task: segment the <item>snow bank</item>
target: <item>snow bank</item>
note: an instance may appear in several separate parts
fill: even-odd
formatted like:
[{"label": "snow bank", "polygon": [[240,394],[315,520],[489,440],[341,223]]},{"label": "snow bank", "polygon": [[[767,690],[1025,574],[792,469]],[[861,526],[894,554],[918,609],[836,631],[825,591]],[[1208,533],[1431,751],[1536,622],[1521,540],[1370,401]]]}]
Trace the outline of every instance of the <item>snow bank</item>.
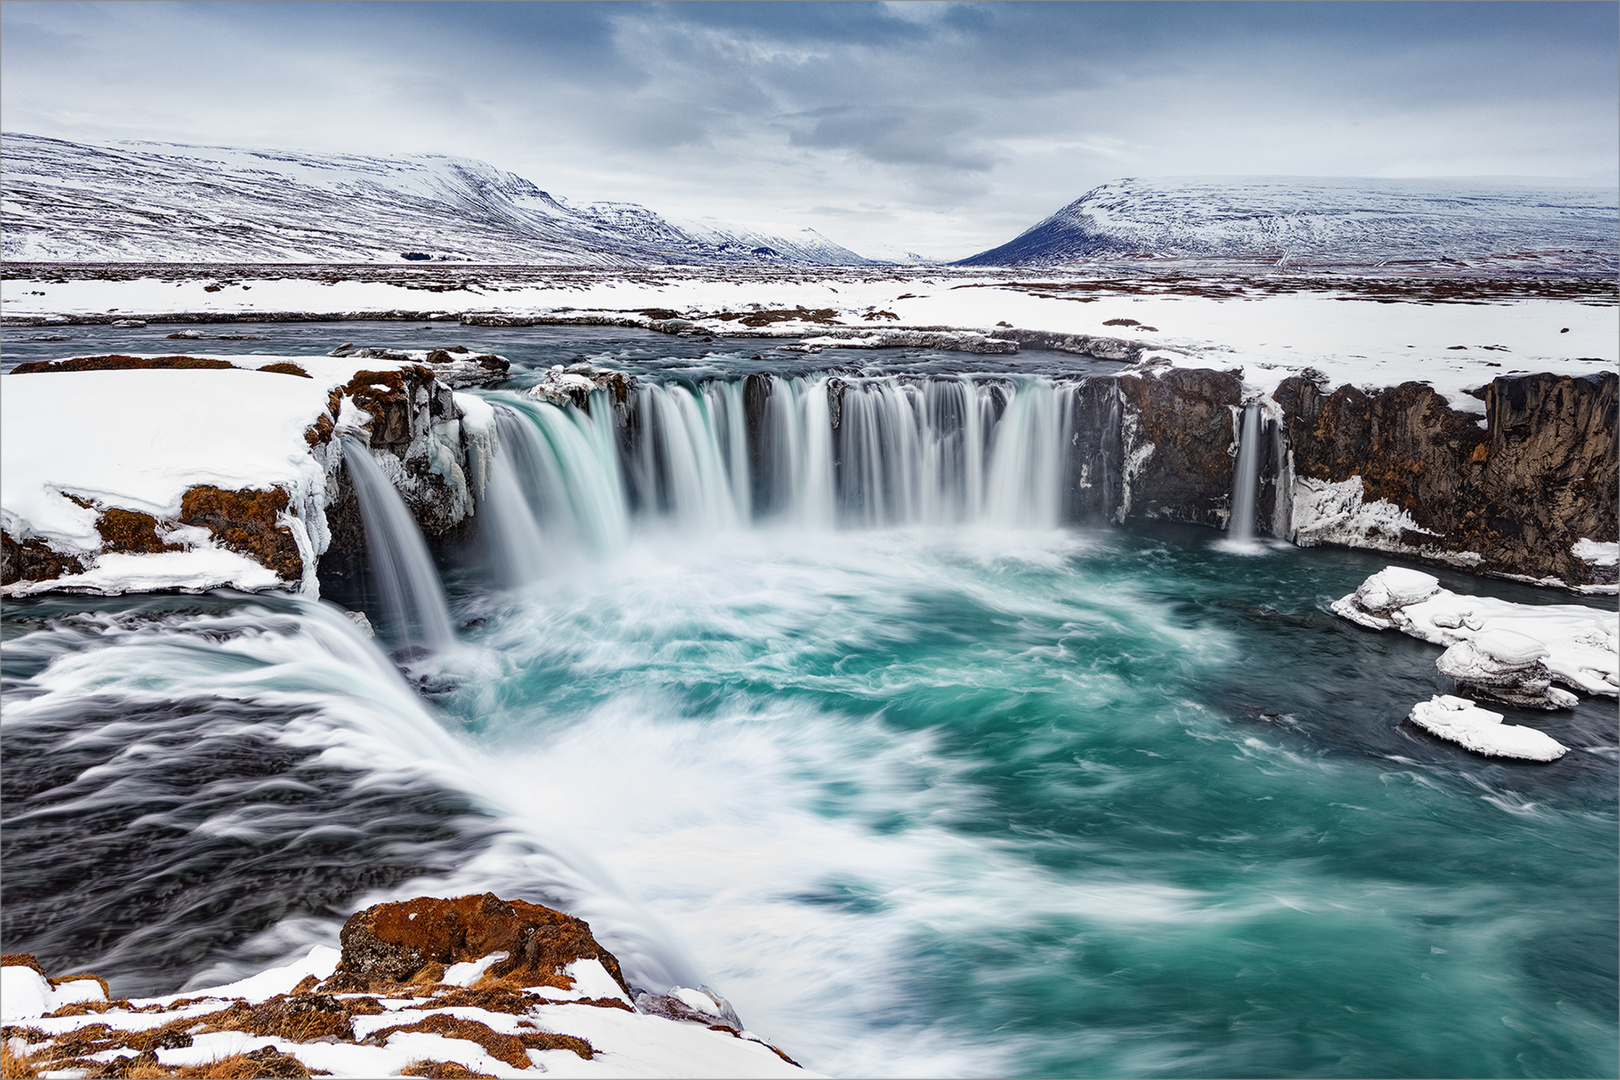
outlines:
[{"label": "snow bank", "polygon": [[[7,544],[7,596],[64,588],[106,594],[171,589],[198,591],[221,587],[249,590],[289,587],[314,595],[316,563],[329,542],[324,508],[341,459],[334,432],[363,429],[373,418],[353,399],[383,400],[389,387],[352,385],[358,370],[392,373],[409,365],[386,360],[252,355],[198,359],[227,362],[233,367],[47,371],[5,375],[0,404],[0,508]],[[449,417],[421,441],[451,489],[460,484],[461,428]],[[243,514],[257,514],[254,539],[242,539]],[[43,565],[38,573],[12,565],[13,556]],[[474,420],[492,433],[492,417],[485,406]],[[290,365],[307,374],[259,370],[268,364]]]},{"label": "snow bank", "polygon": [[[14,1025],[11,1050],[40,1064],[53,1059],[53,1040],[93,1025],[106,1025],[112,1034],[88,1037],[106,1046],[83,1056],[106,1063],[137,1055],[140,1033],[171,1025],[185,1035],[162,1038],[150,1052],[161,1069],[197,1066],[236,1054],[260,1054],[267,1072],[279,1054],[296,1058],[307,1068],[342,1077],[396,1076],[419,1061],[453,1062],[475,1072],[502,1077],[538,1075],[593,1078],[664,1077],[802,1077],[819,1075],[796,1066],[737,1024],[720,1031],[708,1025],[728,1022],[713,998],[701,991],[676,987],[672,991],[693,1013],[681,1018],[637,1010],[598,960],[577,960],[567,967],[573,988],[533,987],[522,992],[527,1007],[514,1011],[513,994],[496,994],[490,1009],[475,1004],[481,977],[505,952],[450,966],[439,983],[376,994],[310,992],[313,982],[331,977],[339,964],[338,950],[318,945],[303,959],[230,984],[148,998],[107,1002],[99,981],[90,978],[52,984],[32,967],[12,963],[0,968],[0,995],[6,1023]],[[221,1011],[235,1005],[275,1007],[277,999],[325,1014],[347,1013],[348,1031],[296,1039],[218,1027]],[[589,1058],[574,1049],[517,1049],[524,1034],[566,1035],[589,1044]],[[77,1002],[90,1002],[93,1008],[60,1010]]]},{"label": "snow bank", "polygon": [[1395,629],[1414,637],[1448,647],[1469,642],[1471,650],[1452,654],[1447,663],[1459,672],[1495,676],[1506,670],[1528,666],[1531,659],[1545,665],[1551,679],[1586,694],[1620,696],[1620,614],[1576,605],[1526,605],[1484,596],[1463,596],[1441,588],[1433,575],[1398,567],[1389,567],[1369,577],[1356,591],[1330,605],[1335,614],[1372,629]]},{"label": "snow bank", "polygon": [[8,964],[0,969],[0,1018],[7,1022],[42,1015],[73,1004],[108,1000],[100,980],[91,977],[61,979],[54,983],[29,966]]},{"label": "snow bank", "polygon": [[[988,272],[893,270],[736,274],[665,268],[656,272],[615,270],[559,272],[553,277],[480,275],[480,287],[431,293],[434,317],[653,321],[641,312],[660,308],[682,314],[681,329],[701,334],[817,337],[859,333],[858,343],[916,344],[900,332],[970,331],[993,338],[1012,328],[1107,339],[1175,366],[1238,369],[1251,392],[1270,394],[1284,378],[1311,366],[1333,384],[1375,389],[1418,379],[1430,383],[1453,409],[1483,415],[1483,403],[1468,393],[1501,374],[1544,372],[1579,376],[1612,370],[1617,360],[1617,314],[1615,306],[1539,297],[1517,297],[1466,303],[1430,303],[1421,293],[1369,296],[1323,278],[1290,292],[1288,277],[1254,280],[1211,276],[1185,288],[1144,278],[1100,288],[1095,276],[1063,271]],[[187,312],[238,315],[289,313],[347,318],[421,310],[427,302],[414,281],[352,280],[330,284],[316,278],[282,277],[268,271],[209,293],[214,279],[105,281],[15,280],[0,295],[0,309],[8,318],[72,319]],[[717,316],[800,309],[831,312],[830,321],[787,320],[753,328]]]},{"label": "snow bank", "polygon": [[1567,752],[1567,748],[1542,732],[1523,726],[1502,724],[1502,714],[1479,708],[1471,700],[1447,695],[1436,695],[1429,701],[1416,704],[1407,718],[1430,733],[1483,755],[1544,762],[1557,760]]}]

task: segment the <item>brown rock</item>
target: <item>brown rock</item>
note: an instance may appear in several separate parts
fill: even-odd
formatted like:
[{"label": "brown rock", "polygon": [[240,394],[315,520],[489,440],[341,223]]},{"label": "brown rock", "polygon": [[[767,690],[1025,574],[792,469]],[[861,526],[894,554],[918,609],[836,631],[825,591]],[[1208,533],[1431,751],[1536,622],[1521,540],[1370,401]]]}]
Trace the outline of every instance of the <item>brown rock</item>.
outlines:
[{"label": "brown rock", "polygon": [[0,532],[0,584],[10,584],[20,581],[43,581],[85,573],[84,565],[78,556],[53,550],[44,541],[34,538],[19,542],[6,533]]},{"label": "brown rock", "polygon": [[517,900],[508,902],[490,893],[453,899],[420,898],[404,902],[375,905],[351,916],[341,932],[342,960],[329,989],[373,991],[416,980],[427,971],[437,981],[446,965],[480,959],[502,950],[510,955],[492,966],[484,978],[514,987],[539,985],[568,986],[563,967],[577,959],[598,959],[628,995],[629,990],[616,959],[595,940],[584,921],[539,905]]},{"label": "brown rock", "polygon": [[304,565],[291,531],[278,523],[278,515],[287,508],[290,498],[283,488],[228,490],[206,485],[189,488],[182,498],[180,520],[183,524],[206,527],[223,547],[255,559],[274,571],[285,581],[294,582],[301,580]]},{"label": "brown rock", "polygon": [[1477,569],[1490,573],[1556,578],[1573,585],[1613,581],[1613,568],[1590,567],[1573,556],[1570,549],[1582,537],[1608,542],[1617,539],[1617,389],[1620,377],[1607,373],[1579,378],[1546,374],[1498,377],[1484,389],[1488,426],[1482,430],[1470,415],[1455,411],[1426,384],[1409,383],[1370,394],[1346,385],[1326,394],[1309,379],[1284,379],[1275,397],[1284,412],[1296,475],[1335,483],[1360,476],[1366,501],[1383,500],[1405,509],[1424,532],[1401,537],[1417,556],[1440,560],[1467,552],[1481,556]]},{"label": "brown rock", "polygon": [[1151,442],[1153,449],[1127,482],[1128,517],[1180,520],[1218,526],[1223,523],[1233,488],[1234,461],[1230,449],[1234,441],[1233,412],[1242,403],[1242,386],[1239,374],[1205,369],[1174,369],[1150,375],[1122,375],[1118,380],[1120,393],[1136,426],[1126,434],[1123,456],[1128,461],[1136,450]]}]

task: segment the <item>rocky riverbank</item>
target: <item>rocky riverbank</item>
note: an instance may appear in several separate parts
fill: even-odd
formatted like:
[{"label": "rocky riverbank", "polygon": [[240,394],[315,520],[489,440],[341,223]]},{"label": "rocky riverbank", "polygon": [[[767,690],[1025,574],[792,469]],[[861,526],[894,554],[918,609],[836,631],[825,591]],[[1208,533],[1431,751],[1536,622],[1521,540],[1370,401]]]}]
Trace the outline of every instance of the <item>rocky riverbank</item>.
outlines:
[{"label": "rocky riverbank", "polygon": [[542,906],[488,894],[450,899],[423,898],[368,907],[349,918],[340,935],[341,951],[317,946],[304,960],[228,985],[144,999],[113,998],[105,981],[89,973],[51,979],[33,956],[9,953],[2,959],[5,1075],[97,1078],[379,1076],[462,1078],[556,1073],[573,1076],[814,1076],[744,1027],[726,1002],[707,989],[673,987],[663,994],[628,984],[616,958],[597,942],[586,922]]},{"label": "rocky riverbank", "polygon": [[[346,438],[366,445],[429,539],[472,527],[496,442],[493,411],[483,399],[447,386],[497,382],[508,374],[502,358],[447,350],[408,352],[342,346],[330,357],[98,356],[21,366],[7,376],[3,586],[9,596],[56,590],[108,593],[157,589],[274,588],[317,594],[320,581],[353,576],[365,562],[365,532],[339,444]],[[1613,373],[1498,375],[1475,391],[1466,408],[1422,382],[1367,389],[1337,384],[1310,370],[1282,378],[1269,392],[1245,382],[1241,370],[1193,369],[1150,357],[1111,375],[1090,375],[1072,382],[1061,517],[1070,522],[1173,520],[1224,528],[1231,516],[1245,409],[1258,410],[1252,461],[1257,532],[1304,545],[1339,543],[1503,577],[1596,592],[1615,589],[1620,378]],[[545,373],[534,394],[563,408],[590,409],[590,392],[605,387],[621,454],[638,456],[643,404],[627,374],[587,365]],[[757,464],[773,452],[762,443],[773,377],[748,376],[743,396],[749,459]],[[851,374],[826,380],[834,457]],[[82,446],[74,456],[53,452],[63,437]]]}]

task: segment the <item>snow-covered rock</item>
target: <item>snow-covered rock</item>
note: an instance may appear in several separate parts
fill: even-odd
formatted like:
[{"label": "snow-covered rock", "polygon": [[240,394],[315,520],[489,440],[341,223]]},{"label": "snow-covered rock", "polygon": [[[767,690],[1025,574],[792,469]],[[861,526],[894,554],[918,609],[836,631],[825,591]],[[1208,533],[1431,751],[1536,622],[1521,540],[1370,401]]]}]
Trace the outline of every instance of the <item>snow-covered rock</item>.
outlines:
[{"label": "snow-covered rock", "polygon": [[746,1029],[723,999],[711,991],[672,987],[667,994],[637,993],[633,1004],[616,960],[596,943],[586,924],[558,911],[488,895],[447,900],[428,898],[371,907],[353,916],[342,932],[343,951],[317,945],[305,958],[229,984],[143,999],[107,1001],[93,976],[51,985],[30,956],[9,955],[0,971],[11,1055],[46,1074],[77,1058],[112,1064],[121,1076],[138,1066],[146,1076],[178,1075],[179,1070],[234,1058],[235,1075],[300,1076],[319,1070],[341,1077],[444,1075],[623,1077],[816,1077]]},{"label": "snow-covered rock", "polygon": [[1334,602],[1331,606],[1336,614],[1373,629],[1388,629],[1395,625],[1393,614],[1405,606],[1427,599],[1441,591],[1437,577],[1424,572],[1392,566],[1371,576],[1351,595]]},{"label": "snow-covered rock", "polygon": [[356,346],[352,343],[345,343],[328,352],[328,356],[361,359],[383,359],[423,365],[431,370],[438,382],[455,390],[498,385],[507,379],[510,367],[508,358],[493,354],[477,354],[460,345],[434,349],[406,350]]},{"label": "snow-covered rock", "polygon": [[1484,755],[1550,763],[1565,755],[1567,748],[1542,732],[1524,726],[1502,724],[1502,714],[1479,708],[1470,700],[1449,695],[1434,695],[1429,702],[1416,703],[1408,717],[1413,723],[1434,735]]},{"label": "snow-covered rock", "polygon": [[598,390],[606,390],[619,405],[625,402],[633,381],[632,377],[621,372],[585,363],[568,366],[554,365],[545,371],[540,381],[527,390],[528,396],[557,405],[572,403],[581,407],[585,406],[590,394]]},{"label": "snow-covered rock", "polygon": [[[1526,605],[1484,596],[1463,596],[1442,588],[1431,574],[1390,566],[1369,577],[1355,592],[1331,603],[1332,612],[1370,629],[1393,629],[1447,648],[1466,643],[1470,648],[1442,656],[1441,670],[1472,686],[1534,697],[1541,665],[1550,679],[1588,695],[1620,696],[1620,613],[1573,605]],[[1522,703],[1558,708],[1574,704],[1564,692],[1549,689],[1540,701]]]},{"label": "snow-covered rock", "polygon": [[391,360],[258,356],[157,358],[114,355],[19,367],[4,377],[0,452],[3,591],[7,596],[59,590],[112,594],[152,590],[291,589],[313,596],[318,590],[317,563],[332,541],[326,512],[336,497],[343,463],[339,436],[356,436],[367,443],[424,528],[443,530],[470,516],[475,504],[457,407],[451,392],[420,365]]},{"label": "snow-covered rock", "polygon": [[1452,644],[1436,661],[1438,669],[1464,686],[1467,690],[1515,705],[1553,709],[1574,707],[1578,700],[1575,695],[1551,685],[1551,673],[1546,662],[1548,650],[1540,641],[1512,630],[1494,629],[1477,633],[1473,638]]}]

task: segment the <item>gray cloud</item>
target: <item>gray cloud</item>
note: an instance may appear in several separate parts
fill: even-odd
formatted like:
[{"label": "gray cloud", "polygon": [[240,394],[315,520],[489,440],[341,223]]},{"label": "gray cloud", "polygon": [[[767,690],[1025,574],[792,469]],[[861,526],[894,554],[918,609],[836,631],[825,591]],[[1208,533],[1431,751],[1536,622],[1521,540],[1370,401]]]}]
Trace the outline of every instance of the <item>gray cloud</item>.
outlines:
[{"label": "gray cloud", "polygon": [[[817,222],[858,250],[862,239],[953,257],[997,244],[1100,182],[1127,174],[1566,175],[1614,183],[1617,157],[1617,8],[1608,4],[1107,4],[468,4],[50,3],[10,0],[0,7],[0,118],[6,129],[88,140],[137,138],[378,153],[443,152],[483,158],[569,198],[630,198],[671,214],[793,227]],[[859,233],[841,237],[831,206],[859,209]]]}]

